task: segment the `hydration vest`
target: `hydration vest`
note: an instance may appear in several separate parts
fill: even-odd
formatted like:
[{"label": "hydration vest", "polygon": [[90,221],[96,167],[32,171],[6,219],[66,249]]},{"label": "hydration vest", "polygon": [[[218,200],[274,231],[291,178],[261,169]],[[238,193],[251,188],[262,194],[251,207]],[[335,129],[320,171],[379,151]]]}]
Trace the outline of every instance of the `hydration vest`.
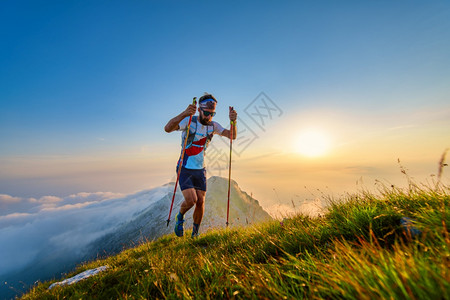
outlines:
[{"label": "hydration vest", "polygon": [[[186,154],[191,155],[195,155],[199,153],[204,149],[206,149],[209,143],[212,139],[214,131],[214,125],[208,125],[204,125],[207,126],[207,127],[206,131],[207,135],[206,137],[194,142],[194,140],[197,130],[197,122],[198,118],[197,116],[193,116],[189,130],[189,133],[186,138],[187,138],[186,149]],[[191,151],[195,149],[193,149],[190,151],[187,150],[193,147],[196,147],[201,148],[201,150],[197,152],[198,151]],[[212,130],[210,134],[209,131],[210,126],[212,127]]]}]

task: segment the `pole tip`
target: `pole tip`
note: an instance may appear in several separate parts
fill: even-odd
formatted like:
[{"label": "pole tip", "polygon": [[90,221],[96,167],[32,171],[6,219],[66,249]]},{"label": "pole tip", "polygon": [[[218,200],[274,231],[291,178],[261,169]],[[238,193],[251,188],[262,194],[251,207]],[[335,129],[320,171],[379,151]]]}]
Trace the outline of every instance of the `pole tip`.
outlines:
[{"label": "pole tip", "polygon": [[169,226],[170,220],[169,218],[167,221],[167,228]]}]

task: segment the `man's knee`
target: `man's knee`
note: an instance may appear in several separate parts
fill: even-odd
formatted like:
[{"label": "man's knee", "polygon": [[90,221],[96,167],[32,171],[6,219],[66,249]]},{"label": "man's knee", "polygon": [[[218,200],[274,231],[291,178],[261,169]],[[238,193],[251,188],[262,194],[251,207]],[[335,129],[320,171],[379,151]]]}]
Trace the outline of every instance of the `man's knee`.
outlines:
[{"label": "man's knee", "polygon": [[198,198],[195,204],[197,207],[202,207],[204,204],[204,199],[200,198]]},{"label": "man's knee", "polygon": [[196,196],[197,196],[196,206],[200,206],[200,207],[204,205],[205,195],[205,193],[203,192],[198,191]]},{"label": "man's knee", "polygon": [[187,205],[191,206],[191,207],[195,205],[197,201],[197,196],[195,192],[196,191],[183,191],[183,194]]}]

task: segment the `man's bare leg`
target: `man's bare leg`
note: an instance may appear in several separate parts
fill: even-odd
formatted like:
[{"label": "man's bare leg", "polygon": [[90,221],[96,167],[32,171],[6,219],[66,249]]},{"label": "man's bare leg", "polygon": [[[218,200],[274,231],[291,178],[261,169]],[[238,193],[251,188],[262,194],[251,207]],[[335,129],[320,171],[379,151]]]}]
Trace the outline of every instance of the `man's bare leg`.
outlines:
[{"label": "man's bare leg", "polygon": [[183,215],[196,204],[197,200],[197,194],[195,189],[194,188],[190,188],[182,191],[184,198],[184,200],[181,205],[180,209],[180,213]]},{"label": "man's bare leg", "polygon": [[180,210],[181,215],[176,217],[181,221],[185,213],[191,209],[195,205],[193,216],[193,230],[192,237],[197,237],[198,235],[199,227],[201,223],[203,217],[204,211],[204,203],[206,192],[201,190],[196,190],[193,188],[189,188],[191,189],[186,189],[182,191],[184,198],[184,200],[181,205]]},{"label": "man's bare leg", "polygon": [[196,200],[195,209],[193,215],[193,219],[194,223],[199,225],[201,224],[204,212],[204,202],[206,194],[206,192],[201,190],[196,190],[197,202]]},{"label": "man's bare leg", "polygon": [[182,191],[184,197],[184,201],[182,203],[180,208],[180,212],[177,214],[176,219],[175,230],[174,228],[175,233],[178,237],[182,237],[184,234],[184,228],[183,224],[184,222],[183,217],[186,212],[191,208],[194,206],[197,201],[197,194],[194,188],[190,188]]}]

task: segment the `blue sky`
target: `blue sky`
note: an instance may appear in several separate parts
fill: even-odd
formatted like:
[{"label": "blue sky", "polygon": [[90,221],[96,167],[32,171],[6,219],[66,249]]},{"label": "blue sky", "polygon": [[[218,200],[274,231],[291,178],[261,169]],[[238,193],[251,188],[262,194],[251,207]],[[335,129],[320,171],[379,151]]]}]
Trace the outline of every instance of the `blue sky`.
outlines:
[{"label": "blue sky", "polygon": [[[360,161],[348,163],[350,167],[360,164],[381,170],[401,156],[423,165],[437,162],[441,153],[450,145],[448,134],[450,127],[450,4],[446,1],[129,1],[2,1],[0,13],[1,42],[0,53],[0,165],[0,193],[16,196],[64,195],[85,191],[131,192],[170,180],[179,149],[179,135],[164,133],[163,128],[167,121],[185,108],[194,96],[200,97],[204,91],[212,92],[219,100],[217,121],[227,125],[227,106],[234,106],[242,118],[246,106],[263,91],[283,110],[283,114],[245,154],[236,158],[236,181],[256,191],[268,175],[260,170],[261,182],[250,181],[249,169],[274,163],[273,173],[286,173],[277,161],[301,160],[299,167],[327,165],[326,157],[308,161],[291,157],[290,142],[303,127],[322,127],[334,141],[333,161],[361,157]],[[365,147],[370,144],[385,144],[386,148],[369,153]],[[261,155],[269,155],[268,160],[257,161],[256,166],[246,163]],[[364,174],[355,173],[347,178],[352,182]],[[392,135],[392,128],[403,128],[401,135]],[[343,150],[338,146],[352,144],[357,146]],[[322,184],[324,176],[314,179]],[[285,198],[296,192],[290,189]]]}]

